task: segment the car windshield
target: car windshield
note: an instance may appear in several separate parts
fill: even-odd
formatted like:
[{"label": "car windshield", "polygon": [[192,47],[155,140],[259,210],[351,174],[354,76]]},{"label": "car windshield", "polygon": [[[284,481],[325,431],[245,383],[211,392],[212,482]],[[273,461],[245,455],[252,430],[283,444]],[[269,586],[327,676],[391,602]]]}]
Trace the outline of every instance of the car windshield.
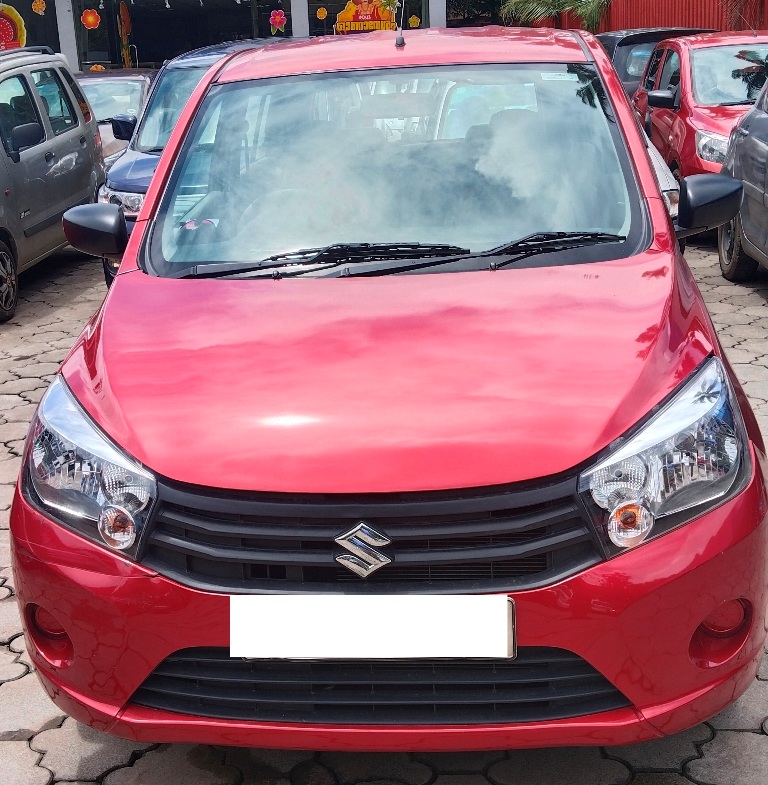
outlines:
[{"label": "car windshield", "polygon": [[81,82],[81,86],[96,117],[98,122],[104,122],[119,114],[127,114],[138,115],[140,110],[143,85],[143,80],[122,79],[85,79]]},{"label": "car windshield", "polygon": [[191,67],[189,68],[169,68],[162,72],[151,95],[138,132],[136,149],[143,152],[159,152],[164,148],[184,106],[197,85],[205,74],[207,67]]},{"label": "car windshield", "polygon": [[600,232],[625,237],[636,224],[637,186],[629,198],[627,158],[599,78],[590,65],[518,64],[501,66],[410,68],[259,80],[213,86],[196,115],[162,201],[152,239],[150,267],[159,273],[174,275],[180,268],[209,263],[256,262],[275,254],[346,243],[388,243],[453,244],[479,253],[535,232]]},{"label": "car windshield", "polygon": [[768,45],[762,46],[735,45],[695,49],[692,53],[693,90],[698,105],[708,106],[732,104],[751,104],[755,102],[766,80],[766,61],[768,57]]}]

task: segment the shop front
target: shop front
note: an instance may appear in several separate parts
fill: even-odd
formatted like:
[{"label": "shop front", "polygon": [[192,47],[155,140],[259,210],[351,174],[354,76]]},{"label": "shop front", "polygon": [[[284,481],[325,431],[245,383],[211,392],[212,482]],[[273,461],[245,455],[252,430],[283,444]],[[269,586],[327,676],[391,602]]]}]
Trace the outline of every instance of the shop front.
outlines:
[{"label": "shop front", "polygon": [[165,60],[187,51],[211,44],[254,37],[344,35],[375,30],[395,30],[402,13],[403,26],[413,28],[445,23],[445,0],[405,0],[404,10],[397,0],[226,0],[72,0],[70,4],[77,58],[81,69],[127,67],[157,67]]}]

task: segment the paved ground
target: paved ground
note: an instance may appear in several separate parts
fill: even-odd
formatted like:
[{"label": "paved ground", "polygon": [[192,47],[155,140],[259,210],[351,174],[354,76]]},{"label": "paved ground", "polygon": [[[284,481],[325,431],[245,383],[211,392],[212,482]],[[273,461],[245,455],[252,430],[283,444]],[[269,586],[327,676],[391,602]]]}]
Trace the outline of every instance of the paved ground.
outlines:
[{"label": "paved ground", "polygon": [[[3,785],[47,785],[54,782],[97,782],[112,785],[390,785],[602,785],[684,785],[691,782],[715,785],[765,785],[768,781],[768,655],[751,689],[730,709],[706,723],[669,739],[625,748],[581,749],[429,755],[383,754],[321,754],[182,745],[135,745],[88,729],[63,716],[41,691],[27,657],[13,593],[9,564],[8,511],[27,424],[36,403],[79,330],[100,303],[105,292],[100,264],[69,253],[50,260],[24,276],[16,321],[0,326],[0,780]],[[765,433],[768,429],[768,274],[749,286],[731,286],[720,277],[712,247],[692,247],[687,254],[734,366],[753,402]]]}]

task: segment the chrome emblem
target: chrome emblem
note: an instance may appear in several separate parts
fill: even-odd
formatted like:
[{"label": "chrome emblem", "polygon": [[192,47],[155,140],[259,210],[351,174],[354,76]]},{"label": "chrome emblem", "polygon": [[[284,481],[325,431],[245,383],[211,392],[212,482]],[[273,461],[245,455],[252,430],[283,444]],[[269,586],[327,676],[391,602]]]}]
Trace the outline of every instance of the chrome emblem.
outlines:
[{"label": "chrome emblem", "polygon": [[361,577],[365,578],[374,572],[392,561],[389,557],[377,550],[373,546],[385,546],[391,543],[389,539],[371,527],[364,521],[360,521],[353,529],[335,538],[335,542],[351,553],[336,556],[335,560]]}]

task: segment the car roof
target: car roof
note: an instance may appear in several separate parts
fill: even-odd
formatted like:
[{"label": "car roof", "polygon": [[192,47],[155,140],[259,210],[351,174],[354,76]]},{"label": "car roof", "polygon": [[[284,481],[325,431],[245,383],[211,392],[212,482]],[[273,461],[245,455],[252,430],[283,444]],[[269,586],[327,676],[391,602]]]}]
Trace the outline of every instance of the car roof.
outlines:
[{"label": "car roof", "polygon": [[748,31],[736,31],[734,32],[720,32],[708,33],[681,38],[680,43],[692,49],[704,48],[722,45],[732,45],[747,44],[768,45],[768,32],[764,31],[754,34]]},{"label": "car roof", "polygon": [[217,78],[218,83],[295,74],[409,66],[520,62],[525,63],[586,63],[588,59],[581,32],[532,28],[508,28],[499,26],[480,28],[432,28],[404,31],[405,46],[400,48],[395,45],[396,31],[379,31],[351,36],[329,36],[241,53],[228,62]]},{"label": "car roof", "polygon": [[79,81],[89,80],[94,79],[98,80],[111,79],[119,79],[123,78],[128,79],[145,78],[152,79],[157,73],[157,69],[110,69],[102,71],[89,71],[77,73],[76,76]]},{"label": "car roof", "polygon": [[53,52],[48,46],[41,46],[39,47],[22,47],[14,49],[9,49],[0,51],[0,67],[15,67],[26,63],[45,62],[67,63],[66,59],[62,54]]},{"label": "car roof", "polygon": [[302,39],[279,38],[257,38],[228,41],[204,47],[184,53],[164,63],[164,68],[187,68],[191,67],[200,68],[208,68],[224,56],[245,49],[255,49],[280,43],[284,43],[291,40],[304,40]]},{"label": "car roof", "polygon": [[658,28],[640,28],[601,32],[596,37],[601,40],[606,39],[616,39],[620,41],[624,39],[643,38],[661,34],[664,38],[702,33],[707,32],[716,32],[711,29],[675,27],[660,27]]}]

